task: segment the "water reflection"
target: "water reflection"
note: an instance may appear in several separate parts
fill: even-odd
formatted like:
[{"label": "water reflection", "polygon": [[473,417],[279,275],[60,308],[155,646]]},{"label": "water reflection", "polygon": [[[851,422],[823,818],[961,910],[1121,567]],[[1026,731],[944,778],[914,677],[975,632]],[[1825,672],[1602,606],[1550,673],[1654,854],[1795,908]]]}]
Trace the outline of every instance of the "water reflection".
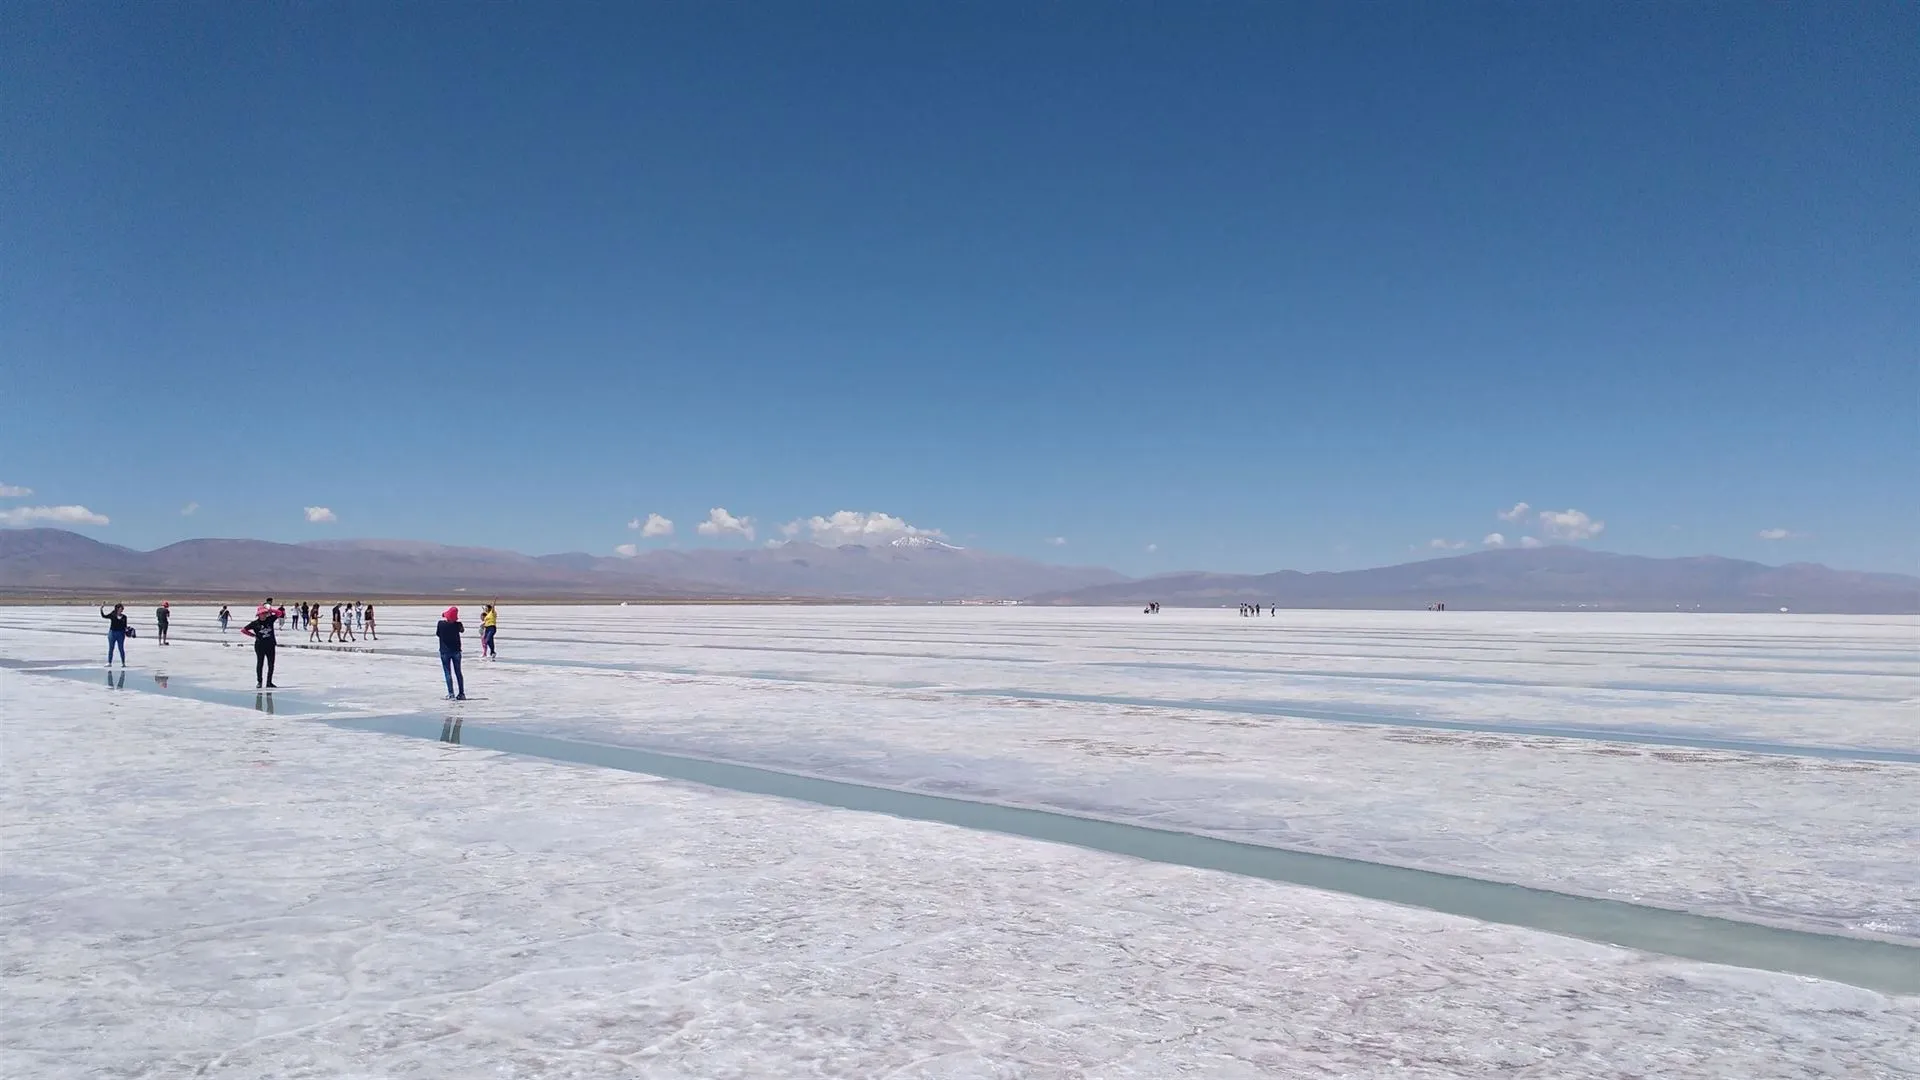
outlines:
[{"label": "water reflection", "polygon": [[[243,689],[231,689],[180,676],[154,675],[151,684],[141,680],[128,687],[125,669],[107,671],[106,684],[109,689],[129,689],[162,696],[177,697],[283,715],[311,715],[331,711],[333,707],[323,701],[301,694],[268,691],[247,695]],[[31,675],[91,682],[97,677],[97,669],[72,667],[28,669]]]},{"label": "water reflection", "polygon": [[461,744],[461,730],[463,721],[460,717],[449,716],[444,720],[440,736],[440,741],[457,745]]}]

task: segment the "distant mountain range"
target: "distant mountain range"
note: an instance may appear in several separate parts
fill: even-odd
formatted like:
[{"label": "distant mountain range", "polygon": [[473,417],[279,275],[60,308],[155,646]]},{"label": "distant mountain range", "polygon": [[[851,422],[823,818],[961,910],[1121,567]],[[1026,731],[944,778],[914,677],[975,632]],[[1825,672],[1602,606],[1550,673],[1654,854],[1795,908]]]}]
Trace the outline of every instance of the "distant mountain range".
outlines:
[{"label": "distant mountain range", "polygon": [[1720,557],[1648,558],[1557,546],[1532,549],[1501,549],[1367,570],[1307,573],[1288,571],[1259,575],[1181,573],[1049,593],[1031,598],[1038,603],[1083,605],[1146,604],[1201,606],[1258,602],[1289,607],[1400,608],[1443,602],[1451,609],[1530,610],[1576,608],[1619,610],[1791,611],[1841,613],[1920,613],[1920,578],[1901,574],[1846,572],[1804,562],[1777,567]]},{"label": "distant mountain range", "polygon": [[954,546],[915,536],[873,546],[823,546],[801,542],[751,549],[656,550],[629,559],[580,553],[534,556],[505,551],[408,541],[354,540],[284,544],[253,540],[205,539],[185,541],[147,552],[102,543],[62,529],[0,530],[0,592],[16,595],[90,596],[129,592],[270,593],[305,596],[439,595],[463,592],[502,597],[596,598],[604,599],[789,598],[885,600],[1006,599],[1126,580],[1111,570],[1056,566]]},{"label": "distant mountain range", "polygon": [[1559,547],[1497,550],[1360,571],[1235,575],[1189,572],[1133,580],[1106,569],[1059,566],[958,547],[920,536],[872,546],[793,543],[754,549],[654,550],[629,559],[576,553],[541,556],[409,541],[355,540],[284,544],[252,540],[192,539],[147,552],[107,544],[61,529],[0,530],[0,595],[106,599],[133,594],[283,595],[320,598],[478,594],[494,597],[574,599],[676,599],[771,598],[925,601],[1022,599],[1041,604],[1212,606],[1256,602],[1291,607],[1405,608],[1443,602],[1456,609],[1549,609],[1765,611],[1920,614],[1920,578],[1896,574],[1844,572],[1809,563],[1777,567],[1711,556],[1659,559]]}]

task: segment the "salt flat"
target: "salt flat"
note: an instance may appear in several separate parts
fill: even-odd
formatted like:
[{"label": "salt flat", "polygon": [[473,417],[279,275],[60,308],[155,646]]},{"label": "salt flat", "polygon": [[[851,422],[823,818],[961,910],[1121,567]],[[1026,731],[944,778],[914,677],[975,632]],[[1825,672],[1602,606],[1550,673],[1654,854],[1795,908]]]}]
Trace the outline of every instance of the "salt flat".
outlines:
[{"label": "salt flat", "polygon": [[[171,649],[137,638],[125,692],[99,678],[100,620],[86,610],[0,609],[0,661],[86,661],[97,683],[0,670],[4,763],[5,1075],[216,1075],[945,1076],[1408,1075],[1920,1076],[1920,1001],[1807,978],[1690,963],[1351,897],[1002,836],[326,727],[306,719],[134,692],[171,679],[252,692],[250,649],[224,647],[205,613],[182,612]],[[1826,931],[1918,939],[1920,765],[1810,752],[1913,749],[1920,660],[1913,620],[1311,613],[1244,621],[1227,612],[724,608],[507,608],[498,665],[468,655],[470,702],[446,706],[430,649],[431,612],[382,608],[380,653],[282,649],[283,697],[346,716],[413,711],[493,725],[1107,817]],[[1295,716],[1289,712],[1576,726],[1608,737],[1440,730]],[[1776,752],[1733,752],[1635,741],[1635,731],[1766,741]]]},{"label": "salt flat", "polygon": [[[472,721],[900,787],[1053,809],[1807,929],[1920,939],[1919,766],[1818,756],[1791,751],[1920,750],[1920,621],[1892,618],[1309,612],[1246,620],[1227,612],[981,609],[597,607],[507,609],[500,665],[469,659],[476,697],[461,712]],[[283,683],[368,713],[437,707],[439,667],[429,654],[432,611],[383,608],[381,654],[283,651]],[[74,658],[99,645],[98,619],[90,611],[0,610],[0,657]],[[138,638],[135,660],[250,690],[251,654],[206,643],[220,636],[203,613],[186,615],[165,653]],[[1784,753],[1745,753],[1638,741],[1664,734],[1776,744]],[[1485,725],[1480,731],[1386,726],[1394,717]],[[1592,739],[1512,733],[1541,728],[1612,732]],[[1266,714],[1220,708],[1224,701],[1274,703]],[[1371,716],[1369,725],[1310,716]]]},{"label": "salt flat", "polygon": [[1691,963],[1229,875],[1144,863],[1061,846],[330,728],[306,721],[0,671],[5,743],[4,1007],[0,1069],[6,1076],[431,1077],[1102,1076],[1908,1076],[1920,1067],[1920,998],[1893,998],[1835,983]]}]

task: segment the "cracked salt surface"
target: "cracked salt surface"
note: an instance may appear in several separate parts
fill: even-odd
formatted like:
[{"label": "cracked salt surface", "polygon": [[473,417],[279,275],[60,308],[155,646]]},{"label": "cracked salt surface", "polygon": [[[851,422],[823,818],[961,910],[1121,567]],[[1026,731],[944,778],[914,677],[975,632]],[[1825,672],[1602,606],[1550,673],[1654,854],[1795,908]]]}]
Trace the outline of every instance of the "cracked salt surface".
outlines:
[{"label": "cracked salt surface", "polygon": [[750,1077],[1202,1076],[1894,1077],[1920,1074],[1920,1001],[1816,980],[1690,963],[1331,894],[961,829],[727,793],[621,773],[335,730],[309,721],[0,670],[0,834],[6,854],[0,923],[0,1076]]},{"label": "cracked salt surface", "polygon": [[[1351,682],[1309,699],[1330,709],[1487,721],[1520,714],[1570,728],[1652,728],[1685,734],[1860,749],[1920,749],[1913,707],[1866,697],[1920,693],[1920,623],[1913,619],[1302,612],[1258,621],[1216,612],[1177,612],[1150,620],[1132,612],[999,609],[510,608],[502,641],[508,656],[554,666],[467,665],[490,701],[467,703],[462,714],[492,727],[697,756],[876,785],[1022,805],[1790,927],[1920,941],[1919,770],[1907,765],[1477,732],[1370,727],[1206,709],[969,696],[984,687],[1090,694],[1141,691],[1140,673],[1118,675],[1089,660],[1196,663],[1270,656],[1275,672],[1234,692],[1266,699],[1302,693],[1286,669],[1298,659],[1403,672],[1414,662],[1458,676],[1597,683],[1677,660],[1694,668],[1722,665],[1712,680],[1743,695],[1558,690],[1549,709],[1530,686]],[[429,657],[283,650],[281,673],[324,700],[387,714],[437,705],[438,667]],[[91,611],[17,609],[0,613],[0,631],[0,656],[67,656],[101,640]],[[164,651],[145,644],[134,658],[250,691],[248,650],[186,641]],[[380,649],[429,650],[431,611],[385,608]],[[1212,677],[1154,670],[1153,696],[1201,701]],[[219,638],[190,615],[176,619],[175,637]],[[1831,705],[1798,697],[1767,700],[1766,690],[1841,694]],[[939,662],[897,659],[900,652],[963,657]],[[1871,673],[1832,674],[1859,656]]]},{"label": "cracked salt surface", "polygon": [[[1424,871],[1111,821],[877,787],[649,751],[471,725],[457,712],[437,720],[420,714],[368,717],[329,715],[324,706],[295,708],[271,691],[253,697],[256,712],[308,715],[343,728],[421,738],[685,780],[716,787],[1048,840],[1177,865],[1222,870],[1708,962],[1808,975],[1894,993],[1920,993],[1920,951],[1906,945],[1783,929]],[[146,691],[227,705],[243,696],[158,674],[131,684]],[[83,682],[93,681],[91,672],[42,667],[37,673]],[[107,687],[126,690],[125,670],[107,674]]]}]

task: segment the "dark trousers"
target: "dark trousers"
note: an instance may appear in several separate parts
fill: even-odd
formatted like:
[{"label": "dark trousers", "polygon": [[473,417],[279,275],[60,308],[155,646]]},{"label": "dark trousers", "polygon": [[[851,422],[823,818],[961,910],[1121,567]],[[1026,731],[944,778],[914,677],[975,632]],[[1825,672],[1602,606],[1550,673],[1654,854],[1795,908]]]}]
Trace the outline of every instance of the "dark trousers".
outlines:
[{"label": "dark trousers", "polygon": [[255,644],[256,664],[256,683],[261,685],[264,675],[264,682],[269,683],[273,682],[277,647],[275,642],[257,640]]}]

